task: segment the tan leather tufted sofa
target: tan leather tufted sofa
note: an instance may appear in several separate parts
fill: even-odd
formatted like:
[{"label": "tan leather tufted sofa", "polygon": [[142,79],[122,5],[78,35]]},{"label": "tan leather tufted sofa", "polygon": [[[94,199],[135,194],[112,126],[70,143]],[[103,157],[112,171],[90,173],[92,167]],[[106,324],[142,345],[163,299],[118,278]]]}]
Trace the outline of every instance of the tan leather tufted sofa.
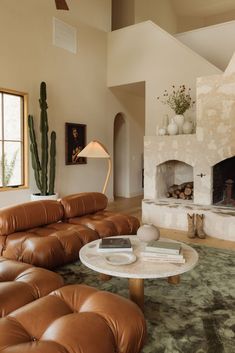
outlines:
[{"label": "tan leather tufted sofa", "polygon": [[135,234],[140,225],[139,220],[135,217],[128,215],[120,213],[116,213],[106,210],[107,205],[108,201],[107,197],[103,194],[99,193],[83,193],[79,194],[70,195],[61,199],[61,203],[64,209],[64,217],[67,223],[78,225],[82,225],[87,227],[97,232],[100,238],[109,236],[122,235],[126,235]]},{"label": "tan leather tufted sofa", "polygon": [[62,286],[64,284],[62,277],[55,273],[42,268],[36,268],[31,265],[7,259],[0,257],[0,317],[4,316],[16,309],[39,298],[48,294],[52,291]]},{"label": "tan leather tufted sofa", "polygon": [[126,299],[111,293],[100,291],[84,285],[71,285],[59,289],[46,296],[26,305],[10,314],[4,318],[0,319],[0,351],[3,353],[20,353],[24,352],[31,353],[131,353],[139,353],[144,343],[146,331],[146,324],[142,313],[138,307],[133,303]]},{"label": "tan leather tufted sofa", "polygon": [[48,201],[50,200],[30,202],[7,208],[0,210],[0,255],[7,258],[28,263],[47,268],[53,268],[71,262],[76,261],[79,257],[79,249],[86,243],[99,238],[112,235],[122,235],[135,234],[139,226],[139,220],[132,216],[109,212],[104,209],[107,207],[107,199],[105,195],[100,193],[83,193],[68,196],[58,201]]}]

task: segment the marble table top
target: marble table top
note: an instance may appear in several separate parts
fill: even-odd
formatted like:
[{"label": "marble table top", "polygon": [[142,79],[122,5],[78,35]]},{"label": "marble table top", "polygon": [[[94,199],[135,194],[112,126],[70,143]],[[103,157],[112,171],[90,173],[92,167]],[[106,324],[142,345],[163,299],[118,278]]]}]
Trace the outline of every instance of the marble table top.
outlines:
[{"label": "marble table top", "polygon": [[[89,268],[97,272],[112,276],[127,278],[140,278],[144,279],[159,278],[164,278],[181,274],[190,270],[198,263],[198,254],[193,248],[181,242],[183,256],[186,260],[184,264],[168,263],[162,263],[146,261],[140,257],[140,251],[144,251],[145,243],[140,241],[137,236],[128,236],[130,235],[124,237],[130,238],[133,249],[133,254],[136,255],[136,261],[132,263],[124,265],[114,265],[110,264],[106,261],[107,253],[101,253],[97,251],[98,244],[100,239],[90,242],[82,247],[79,254],[81,262]],[[161,240],[174,242],[176,241],[161,237]]]}]

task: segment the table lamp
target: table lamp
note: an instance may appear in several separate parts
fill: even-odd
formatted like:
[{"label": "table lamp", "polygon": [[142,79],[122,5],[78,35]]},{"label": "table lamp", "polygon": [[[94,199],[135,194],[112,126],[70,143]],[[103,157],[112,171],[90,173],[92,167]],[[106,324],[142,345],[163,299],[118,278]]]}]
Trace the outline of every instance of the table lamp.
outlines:
[{"label": "table lamp", "polygon": [[105,193],[107,186],[108,181],[110,176],[111,170],[111,158],[105,146],[100,142],[96,140],[92,140],[78,155],[79,157],[96,158],[104,158],[108,159],[108,170],[107,174],[103,188],[102,193]]}]

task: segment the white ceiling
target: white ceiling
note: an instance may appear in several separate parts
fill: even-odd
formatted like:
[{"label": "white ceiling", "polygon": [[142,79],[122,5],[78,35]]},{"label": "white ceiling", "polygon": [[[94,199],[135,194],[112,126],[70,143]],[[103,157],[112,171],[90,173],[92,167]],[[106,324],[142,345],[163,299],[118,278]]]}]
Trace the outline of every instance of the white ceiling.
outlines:
[{"label": "white ceiling", "polygon": [[223,13],[230,11],[235,10],[235,0],[171,0],[173,8],[177,16],[200,16],[204,17],[211,16]]}]

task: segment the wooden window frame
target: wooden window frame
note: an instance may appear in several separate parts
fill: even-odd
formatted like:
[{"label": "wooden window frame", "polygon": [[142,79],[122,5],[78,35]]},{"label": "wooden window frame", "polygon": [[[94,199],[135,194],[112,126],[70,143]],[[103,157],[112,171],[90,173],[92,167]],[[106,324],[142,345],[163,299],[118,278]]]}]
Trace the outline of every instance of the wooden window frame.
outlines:
[{"label": "wooden window frame", "polygon": [[28,158],[29,160],[28,151],[28,125],[27,121],[28,117],[28,94],[24,92],[16,91],[16,90],[1,88],[0,86],[0,93],[7,94],[15,95],[21,97],[23,102],[23,112],[22,125],[23,129],[22,133],[23,137],[22,136],[23,149],[22,164],[23,166],[21,171],[22,173],[22,185],[16,186],[7,186],[1,187],[0,185],[0,192],[5,191],[9,191],[26,189],[29,188],[29,181]]}]

